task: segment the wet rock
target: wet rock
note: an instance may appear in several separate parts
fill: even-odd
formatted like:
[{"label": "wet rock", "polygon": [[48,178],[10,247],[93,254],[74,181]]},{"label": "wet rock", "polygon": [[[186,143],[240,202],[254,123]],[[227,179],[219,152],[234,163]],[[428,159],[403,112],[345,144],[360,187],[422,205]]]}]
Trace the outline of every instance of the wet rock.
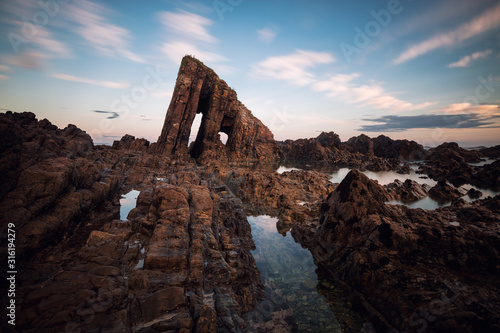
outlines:
[{"label": "wet rock", "polygon": [[480,152],[482,155],[491,158],[496,158],[496,159],[500,158],[500,145],[497,145],[495,146],[481,149]]},{"label": "wet rock", "polygon": [[[495,231],[498,208],[494,208],[498,197],[470,204],[460,201],[451,206],[432,211],[383,204],[384,189],[359,172],[353,171],[323,203],[319,226],[308,246],[319,268],[340,279],[357,291],[361,292],[359,305],[371,314],[371,321],[377,331],[417,329],[415,318],[421,318],[417,309],[430,308],[432,304],[443,304],[439,311],[432,312],[434,320],[428,323],[427,330],[434,332],[454,329],[479,330],[496,324],[499,312],[495,305],[498,286],[492,283],[498,276],[499,266],[493,263],[500,258],[496,248],[500,235]],[[359,195],[364,188],[374,194]],[[457,309],[466,309],[470,312],[466,314]],[[480,310],[476,304],[482,305]],[[474,279],[466,278],[473,275]]]},{"label": "wet rock", "polygon": [[428,196],[430,187],[429,185],[425,184],[422,185],[415,181],[408,179],[403,182],[399,180],[395,180],[394,182],[387,185],[385,187],[391,196],[392,200],[398,200],[407,203],[413,202],[424,198]]},{"label": "wet rock", "polygon": [[428,174],[430,178],[437,180],[446,180],[455,186],[459,186],[470,183],[474,175],[473,168],[467,163],[480,162],[480,155],[477,151],[467,150],[459,147],[457,143],[451,142],[453,143],[444,143],[435,148],[431,149],[431,153],[428,157],[426,163],[419,168],[419,172]]},{"label": "wet rock", "polygon": [[468,196],[472,199],[477,199],[481,197],[482,196],[482,192],[473,188],[471,188],[467,193]]},{"label": "wet rock", "polygon": [[446,181],[439,181],[436,185],[429,190],[429,195],[438,201],[450,201],[455,200],[463,196],[466,193],[464,193]]},{"label": "wet rock", "polygon": [[500,159],[490,164],[485,165],[481,167],[476,167],[475,170],[476,171],[471,177],[471,183],[482,188],[491,188],[495,190],[500,189]]}]

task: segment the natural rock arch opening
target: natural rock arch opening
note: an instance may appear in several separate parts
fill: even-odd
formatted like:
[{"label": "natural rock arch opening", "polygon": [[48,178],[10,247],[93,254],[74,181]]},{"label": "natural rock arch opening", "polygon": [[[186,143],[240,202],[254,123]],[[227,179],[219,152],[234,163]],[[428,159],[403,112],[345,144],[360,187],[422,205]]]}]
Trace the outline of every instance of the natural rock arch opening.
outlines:
[{"label": "natural rock arch opening", "polygon": [[222,144],[226,145],[228,140],[228,135],[222,131],[218,133],[220,140],[222,143]]},{"label": "natural rock arch opening", "polygon": [[188,146],[194,143],[200,130],[201,126],[202,119],[203,115],[200,113],[198,113],[196,114],[191,126],[191,131],[190,133]]},{"label": "natural rock arch opening", "polygon": [[[155,147],[156,151],[177,156],[190,156],[202,163],[218,160],[275,160],[279,158],[278,147],[270,130],[247,109],[237,98],[236,92],[228,86],[226,82],[220,79],[215,72],[193,57],[187,56],[182,61],[172,99],[167,112],[162,132]],[[196,114],[202,114],[200,126],[195,139],[191,132]]]}]

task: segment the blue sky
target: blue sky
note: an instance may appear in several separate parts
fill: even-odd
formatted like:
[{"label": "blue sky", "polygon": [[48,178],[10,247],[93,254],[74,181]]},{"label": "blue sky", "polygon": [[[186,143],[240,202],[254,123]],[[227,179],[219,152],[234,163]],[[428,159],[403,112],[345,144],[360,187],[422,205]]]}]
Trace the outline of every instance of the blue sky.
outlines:
[{"label": "blue sky", "polygon": [[435,146],[445,141],[455,141],[466,146],[500,144],[500,2],[487,0],[475,1],[450,0],[436,1],[273,1],[227,0],[193,1],[119,1],[20,0],[0,3],[0,111],[33,111],[39,119],[45,118],[62,128],[71,122],[91,134],[96,143],[109,143],[127,133],[155,141],[160,133],[182,56],[191,54],[215,70],[238,94],[239,99],[272,130],[277,140],[315,137],[322,131],[335,131],[344,140],[362,133],[372,136],[383,134],[400,139],[413,139],[425,145]]}]

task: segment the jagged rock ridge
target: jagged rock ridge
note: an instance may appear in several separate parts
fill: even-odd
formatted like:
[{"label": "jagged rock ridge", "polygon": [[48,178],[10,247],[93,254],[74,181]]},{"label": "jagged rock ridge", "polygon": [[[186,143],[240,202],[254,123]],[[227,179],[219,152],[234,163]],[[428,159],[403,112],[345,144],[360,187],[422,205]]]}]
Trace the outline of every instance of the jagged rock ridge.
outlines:
[{"label": "jagged rock ridge", "polygon": [[[186,156],[188,152],[188,145],[192,125],[197,113],[203,114],[200,128],[195,141],[189,152],[192,157],[201,160],[215,159],[242,160],[276,160],[278,156],[278,148],[270,130],[245,107],[237,98],[236,92],[229,87],[226,82],[220,79],[215,72],[196,59],[190,56],[185,56],[181,64],[171,102],[167,112],[163,128],[155,147],[156,151],[179,156]],[[220,140],[220,132],[228,134],[228,139],[225,145]]]}]

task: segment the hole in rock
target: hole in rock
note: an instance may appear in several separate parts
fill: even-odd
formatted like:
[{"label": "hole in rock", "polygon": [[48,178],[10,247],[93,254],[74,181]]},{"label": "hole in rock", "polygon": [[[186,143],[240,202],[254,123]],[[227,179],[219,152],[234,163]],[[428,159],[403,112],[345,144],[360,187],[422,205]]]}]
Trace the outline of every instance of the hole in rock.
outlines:
[{"label": "hole in rock", "polygon": [[219,132],[218,135],[219,133],[219,137],[221,141],[225,146],[226,144],[228,139],[228,135],[227,134],[223,132]]},{"label": "hole in rock", "polygon": [[189,138],[188,146],[192,144],[191,143],[195,141],[198,133],[200,129],[203,115],[202,113],[198,113],[196,114],[191,126],[191,130]]}]

